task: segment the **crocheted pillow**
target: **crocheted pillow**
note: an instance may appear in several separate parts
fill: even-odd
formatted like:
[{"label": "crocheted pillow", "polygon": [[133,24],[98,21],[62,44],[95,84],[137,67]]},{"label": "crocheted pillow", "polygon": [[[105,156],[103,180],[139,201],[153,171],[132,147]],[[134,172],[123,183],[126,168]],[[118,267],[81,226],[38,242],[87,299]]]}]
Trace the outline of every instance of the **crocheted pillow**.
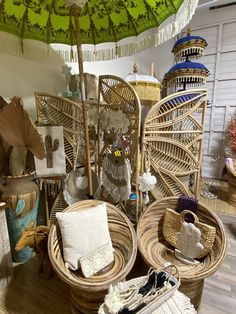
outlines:
[{"label": "crocheted pillow", "polygon": [[114,257],[112,243],[108,227],[108,221],[106,207],[106,203],[104,203],[95,207],[82,209],[82,210],[71,212],[57,212],[56,215],[60,228],[62,237],[63,251],[64,260],[66,268],[70,268],[72,270],[76,270],[80,268],[86,278],[91,276],[114,261]]}]

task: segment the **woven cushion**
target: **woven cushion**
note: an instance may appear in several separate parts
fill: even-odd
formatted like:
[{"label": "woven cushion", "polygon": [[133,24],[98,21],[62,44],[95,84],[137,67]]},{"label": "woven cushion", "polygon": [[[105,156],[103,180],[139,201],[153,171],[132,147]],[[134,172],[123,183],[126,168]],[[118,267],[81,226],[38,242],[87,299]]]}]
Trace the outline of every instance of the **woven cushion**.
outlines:
[{"label": "woven cushion", "polygon": [[56,215],[61,231],[65,266],[73,270],[77,270],[80,266],[85,277],[89,277],[103,268],[113,261],[114,259],[112,244],[108,227],[108,223],[106,207],[106,203],[91,208],[87,208],[78,212],[58,212]]}]

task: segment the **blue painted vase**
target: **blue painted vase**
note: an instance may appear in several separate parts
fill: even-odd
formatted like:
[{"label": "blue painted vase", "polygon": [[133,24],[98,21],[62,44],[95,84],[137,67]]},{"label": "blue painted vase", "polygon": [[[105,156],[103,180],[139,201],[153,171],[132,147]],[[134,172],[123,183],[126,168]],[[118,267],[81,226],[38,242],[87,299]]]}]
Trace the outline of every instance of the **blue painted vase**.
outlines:
[{"label": "blue painted vase", "polygon": [[27,227],[31,220],[37,223],[38,208],[39,198],[39,189],[36,183],[32,180],[33,176],[29,174],[20,176],[12,177],[4,177],[4,184],[0,187],[1,193],[1,197],[7,204],[6,214],[10,241],[12,258],[14,262],[26,262],[31,258],[33,253],[31,248],[27,247],[19,252],[15,252],[15,247],[24,229]]}]

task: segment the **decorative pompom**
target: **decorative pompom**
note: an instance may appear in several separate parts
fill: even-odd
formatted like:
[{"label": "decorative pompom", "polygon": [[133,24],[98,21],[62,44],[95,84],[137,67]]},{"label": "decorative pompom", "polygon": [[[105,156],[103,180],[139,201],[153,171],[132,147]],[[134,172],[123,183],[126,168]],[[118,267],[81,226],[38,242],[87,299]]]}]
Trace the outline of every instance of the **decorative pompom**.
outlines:
[{"label": "decorative pompom", "polygon": [[143,192],[152,191],[154,188],[157,181],[155,176],[152,176],[150,172],[146,172],[142,174],[144,175],[138,177],[137,181],[139,185],[139,190]]}]

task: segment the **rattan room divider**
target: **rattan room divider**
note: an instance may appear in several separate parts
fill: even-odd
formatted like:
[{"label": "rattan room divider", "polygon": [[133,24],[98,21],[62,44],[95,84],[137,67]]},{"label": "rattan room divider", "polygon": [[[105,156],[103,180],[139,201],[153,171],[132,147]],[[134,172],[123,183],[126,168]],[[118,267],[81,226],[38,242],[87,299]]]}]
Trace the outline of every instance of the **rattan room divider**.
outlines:
[{"label": "rattan room divider", "polygon": [[[80,103],[76,103],[66,98],[42,92],[35,92],[35,99],[38,124],[48,126],[63,126],[64,143],[64,147],[66,162],[66,172],[68,173],[80,165],[85,165],[85,152],[84,131],[82,107]],[[45,195],[45,204],[47,224],[49,225],[54,223],[55,219],[55,214],[57,211],[61,211],[67,207],[67,204],[64,199],[62,189],[64,176],[58,176],[54,177],[38,178],[40,189],[44,191]],[[48,197],[56,198],[51,210],[50,212],[49,210]],[[51,196],[50,189],[57,192],[52,195]]]},{"label": "rattan room divider", "polygon": [[[100,119],[98,130],[99,137],[98,142],[98,172],[101,177],[103,160],[107,155],[111,153],[119,136],[119,143],[123,143],[118,145],[122,155],[129,160],[132,172],[131,177],[131,184],[136,195],[136,210],[134,219],[137,223],[138,215],[138,199],[137,178],[139,174],[140,156],[140,137],[141,107],[139,98],[133,87],[126,81],[119,77],[111,75],[104,75],[99,77],[99,95],[100,95],[98,107],[99,107]],[[103,118],[101,113],[103,110],[112,115],[115,115],[122,111],[124,119],[127,119],[128,126],[126,130],[122,131],[118,125],[115,132],[113,127],[102,128]],[[119,202],[119,204],[124,210],[127,202]],[[125,210],[129,217],[131,213]],[[124,121],[120,121],[121,124]]]},{"label": "rattan room divider", "polygon": [[66,167],[67,173],[74,168],[79,164],[84,163],[85,157],[85,149],[84,136],[83,119],[82,108],[81,104],[77,103],[66,98],[50,94],[38,92],[35,92],[35,98],[37,114],[37,117],[39,125],[59,126],[63,126],[64,138],[64,143],[66,162]]},{"label": "rattan room divider", "polygon": [[193,193],[197,196],[199,191],[200,169],[201,171],[204,124],[206,107],[207,90],[203,89],[195,89],[175,93],[166,97],[154,105],[147,114],[143,127],[142,144],[142,162],[143,170],[149,170],[157,179],[157,183],[152,193],[153,197],[156,199],[184,194],[189,195],[191,194],[188,186],[189,178],[193,179]]}]

